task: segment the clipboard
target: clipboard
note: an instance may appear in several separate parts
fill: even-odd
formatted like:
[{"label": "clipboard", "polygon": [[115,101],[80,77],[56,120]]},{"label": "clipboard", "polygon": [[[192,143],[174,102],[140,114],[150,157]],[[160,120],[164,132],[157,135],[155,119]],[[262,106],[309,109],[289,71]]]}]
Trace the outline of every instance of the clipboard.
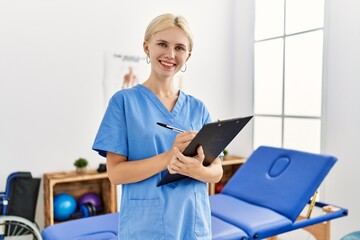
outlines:
[{"label": "clipboard", "polygon": [[[210,165],[222,152],[245,126],[252,118],[254,116],[249,116],[245,117],[223,120],[219,121],[205,124],[200,130],[194,138],[183,152],[184,156],[197,156],[197,148],[201,145],[204,151],[205,157],[203,164],[205,166]],[[171,174],[167,172],[160,181],[157,185],[157,187],[173,182],[187,178],[189,177],[179,174]]]}]

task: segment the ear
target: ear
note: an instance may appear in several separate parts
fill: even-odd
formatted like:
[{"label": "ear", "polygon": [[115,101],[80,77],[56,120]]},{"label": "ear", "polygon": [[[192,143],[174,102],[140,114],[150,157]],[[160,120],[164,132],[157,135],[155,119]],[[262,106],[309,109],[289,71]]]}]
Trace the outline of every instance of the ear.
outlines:
[{"label": "ear", "polygon": [[145,40],[143,43],[143,49],[146,55],[149,57],[149,47],[147,42]]},{"label": "ear", "polygon": [[186,60],[187,62],[189,58],[190,58],[191,54],[191,53],[190,51],[188,54],[188,56]]}]

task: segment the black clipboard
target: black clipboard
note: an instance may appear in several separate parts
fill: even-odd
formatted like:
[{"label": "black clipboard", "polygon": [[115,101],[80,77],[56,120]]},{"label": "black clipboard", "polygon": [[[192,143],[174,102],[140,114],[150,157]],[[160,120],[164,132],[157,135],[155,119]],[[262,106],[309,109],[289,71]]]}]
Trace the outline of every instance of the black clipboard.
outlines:
[{"label": "black clipboard", "polygon": [[[249,116],[245,117],[223,120],[206,124],[202,127],[195,137],[183,152],[184,156],[196,156],[198,146],[202,146],[205,154],[205,158],[203,163],[204,167],[210,165],[221,153],[230,143],[245,126],[251,119],[254,116]],[[184,179],[189,177],[179,174],[171,174],[167,172],[160,181],[157,185],[158,187],[169,183]]]}]

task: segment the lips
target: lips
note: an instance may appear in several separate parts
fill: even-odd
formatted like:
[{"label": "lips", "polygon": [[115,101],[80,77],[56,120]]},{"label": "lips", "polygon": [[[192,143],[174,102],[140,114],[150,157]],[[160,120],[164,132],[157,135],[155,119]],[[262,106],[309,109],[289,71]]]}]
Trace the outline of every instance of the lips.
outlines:
[{"label": "lips", "polygon": [[174,67],[176,64],[163,61],[160,60],[160,62],[164,67],[169,68]]}]

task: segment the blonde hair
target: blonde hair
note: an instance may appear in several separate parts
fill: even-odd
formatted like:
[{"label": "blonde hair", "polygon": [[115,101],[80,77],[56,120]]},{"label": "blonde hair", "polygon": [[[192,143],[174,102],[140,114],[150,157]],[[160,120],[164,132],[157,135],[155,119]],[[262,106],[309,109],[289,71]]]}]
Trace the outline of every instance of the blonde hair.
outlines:
[{"label": "blonde hair", "polygon": [[157,32],[161,31],[169,27],[176,26],[183,30],[184,32],[187,36],[189,40],[189,52],[192,52],[193,46],[193,40],[191,32],[188,23],[184,17],[180,16],[176,16],[170,13],[166,13],[158,16],[151,21],[148,26],[145,32],[144,41],[149,42]]}]

